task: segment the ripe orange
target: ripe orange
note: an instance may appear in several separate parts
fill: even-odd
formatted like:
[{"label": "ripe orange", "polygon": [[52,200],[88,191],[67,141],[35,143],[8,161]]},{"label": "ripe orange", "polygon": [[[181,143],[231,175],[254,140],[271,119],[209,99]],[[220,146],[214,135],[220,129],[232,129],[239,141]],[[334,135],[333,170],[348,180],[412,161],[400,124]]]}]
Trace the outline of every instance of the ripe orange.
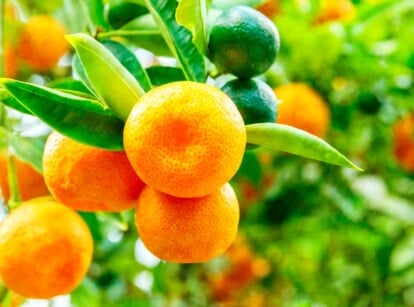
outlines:
[{"label": "ripe orange", "polygon": [[275,90],[276,96],[279,102],[278,109],[278,116],[277,123],[290,125],[309,132],[319,137],[323,137],[325,136],[330,123],[330,111],[326,103],[320,95],[312,88],[306,84],[302,83],[290,83],[277,87]]},{"label": "ripe orange", "polygon": [[191,263],[207,261],[223,253],[231,244],[236,237],[239,218],[239,211],[238,202],[234,191],[231,186],[227,183],[214,193],[200,198],[179,198],[165,194],[147,187],[143,191],[139,199],[136,210],[136,221],[138,232],[145,246],[156,256],[164,260],[181,263]]},{"label": "ripe orange", "polygon": [[12,46],[8,44],[5,44],[4,52],[5,70],[5,76],[9,78],[15,78],[17,74],[17,63],[16,52]]},{"label": "ripe orange", "polygon": [[133,207],[144,185],[132,168],[124,152],[115,152],[81,144],[54,132],[49,137],[46,143],[43,159],[43,169],[46,183],[53,196],[59,201],[75,210],[86,211],[111,211],[115,212],[129,209]]},{"label": "ripe orange", "polygon": [[[30,164],[23,162],[16,157],[12,157],[14,163],[17,182],[18,190],[21,200],[27,200],[35,197],[47,195],[49,194],[48,188],[46,186],[43,176],[36,171]],[[8,173],[8,157],[6,151],[0,151],[0,193],[4,201],[8,202],[10,195],[10,191]]]},{"label": "ripe orange", "polygon": [[393,149],[394,155],[401,167],[408,171],[414,172],[414,114],[410,114],[401,118],[394,124],[393,131],[394,140]]},{"label": "ripe orange", "polygon": [[42,203],[24,203],[10,213],[0,225],[0,276],[7,287],[20,295],[30,298],[50,298],[54,296],[69,293],[79,284],[84,277],[89,267],[93,251],[93,240],[87,225],[76,212],[54,201],[46,201]]},{"label": "ripe orange", "polygon": [[20,57],[27,65],[36,70],[41,71],[45,71],[54,67],[62,56],[68,51],[68,44],[64,36],[66,34],[66,30],[62,24],[57,20],[50,16],[44,15],[37,15],[30,18],[23,28],[19,42],[18,51]]},{"label": "ripe orange", "polygon": [[152,90],[142,97],[135,106],[126,122],[124,130],[124,144],[126,153],[133,167],[141,179],[152,188],[177,197],[199,197],[204,196],[218,189],[234,175],[240,166],[246,145],[246,133],[243,120],[236,106],[228,96],[218,89],[208,84],[185,81],[170,83]]},{"label": "ripe orange", "polygon": [[333,21],[340,21],[349,19],[354,16],[355,12],[355,8],[353,3],[349,0],[326,0],[322,2],[322,6],[315,20],[315,24],[322,24],[326,22]]}]

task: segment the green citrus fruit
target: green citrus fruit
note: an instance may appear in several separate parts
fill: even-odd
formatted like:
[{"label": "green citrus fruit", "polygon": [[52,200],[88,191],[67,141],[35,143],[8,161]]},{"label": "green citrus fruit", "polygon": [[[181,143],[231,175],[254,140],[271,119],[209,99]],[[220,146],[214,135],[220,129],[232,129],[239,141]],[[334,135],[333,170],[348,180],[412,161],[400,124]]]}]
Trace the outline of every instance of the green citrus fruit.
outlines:
[{"label": "green citrus fruit", "polygon": [[233,100],[242,116],[246,125],[249,124],[264,122],[268,122],[275,123],[277,116],[277,100],[273,90],[263,81],[255,79],[235,79],[227,82],[221,89],[224,92]]},{"label": "green citrus fruit", "polygon": [[264,15],[258,11],[252,8],[244,6],[236,6],[222,12],[215,21],[210,31],[208,45],[209,57],[221,72],[226,73],[231,73],[241,78],[249,78],[264,73],[274,62],[278,53],[280,44],[280,39],[278,31],[274,23]]}]

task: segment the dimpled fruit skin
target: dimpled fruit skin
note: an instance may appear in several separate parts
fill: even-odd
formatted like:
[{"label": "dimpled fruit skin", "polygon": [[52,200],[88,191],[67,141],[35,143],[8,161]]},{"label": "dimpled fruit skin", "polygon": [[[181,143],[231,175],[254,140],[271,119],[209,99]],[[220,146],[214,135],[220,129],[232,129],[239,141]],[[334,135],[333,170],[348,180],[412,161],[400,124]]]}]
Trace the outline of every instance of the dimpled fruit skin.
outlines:
[{"label": "dimpled fruit skin", "polygon": [[221,254],[229,247],[236,237],[239,218],[239,210],[238,203],[235,193],[230,184],[227,183],[215,192],[207,196],[199,198],[177,198],[146,187],[140,196],[136,209],[136,221],[138,232],[145,246],[155,255],[161,259],[168,261],[180,263],[188,263],[205,262]]},{"label": "dimpled fruit skin", "polygon": [[273,89],[268,86],[265,82],[254,79],[243,80],[235,79],[226,83],[221,89],[233,100],[243,117],[245,124],[250,124],[264,122],[268,122],[275,123],[277,116],[277,101]]},{"label": "dimpled fruit skin", "polygon": [[246,143],[246,132],[243,120],[237,108],[228,96],[215,87],[206,84],[186,81],[172,83],[156,88],[144,95],[134,107],[126,122],[124,129],[124,145],[128,158],[140,178],[152,188],[177,197],[197,197],[204,196],[216,190],[234,176],[241,163]]},{"label": "dimpled fruit skin", "polygon": [[119,152],[106,150],[82,144],[74,141],[53,131],[46,142],[43,160],[43,170],[46,183],[53,196],[62,203],[76,210],[85,211],[108,211],[117,212],[129,209],[135,206],[135,203],[144,184],[135,173],[126,156],[125,152]]},{"label": "dimpled fruit skin", "polygon": [[82,281],[89,267],[93,251],[93,240],[87,225],[76,212],[54,201],[46,201],[42,203],[24,203],[10,213],[0,225],[0,276],[5,285],[13,291],[27,298],[50,298],[54,296],[69,293]]},{"label": "dimpled fruit skin", "polygon": [[210,32],[208,45],[209,57],[220,70],[225,73],[231,73],[242,78],[249,78],[264,73],[274,62],[279,51],[280,41],[278,30],[271,20],[259,12],[251,8],[242,6],[237,6],[225,11],[217,17]]}]

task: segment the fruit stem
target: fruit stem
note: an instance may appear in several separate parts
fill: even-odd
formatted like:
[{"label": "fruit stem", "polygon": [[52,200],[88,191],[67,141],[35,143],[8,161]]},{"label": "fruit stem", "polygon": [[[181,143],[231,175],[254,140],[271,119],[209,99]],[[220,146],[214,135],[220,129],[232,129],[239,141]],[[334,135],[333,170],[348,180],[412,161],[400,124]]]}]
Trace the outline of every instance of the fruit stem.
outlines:
[{"label": "fruit stem", "polygon": [[124,217],[121,213],[120,218],[118,218],[114,216],[110,213],[102,212],[96,212],[97,216],[111,223],[117,227],[119,229],[124,232],[128,231],[129,228],[128,223],[125,217]]},{"label": "fruit stem", "polygon": [[81,9],[81,13],[85,19],[91,35],[92,35],[94,38],[96,34],[96,30],[97,30],[90,16],[88,8],[85,2],[85,1],[78,0],[78,3]]},{"label": "fruit stem", "polygon": [[11,154],[9,152],[8,157],[8,176],[10,191],[10,198],[8,203],[9,209],[13,209],[17,207],[21,201],[20,195],[17,182],[16,172],[14,160]]}]

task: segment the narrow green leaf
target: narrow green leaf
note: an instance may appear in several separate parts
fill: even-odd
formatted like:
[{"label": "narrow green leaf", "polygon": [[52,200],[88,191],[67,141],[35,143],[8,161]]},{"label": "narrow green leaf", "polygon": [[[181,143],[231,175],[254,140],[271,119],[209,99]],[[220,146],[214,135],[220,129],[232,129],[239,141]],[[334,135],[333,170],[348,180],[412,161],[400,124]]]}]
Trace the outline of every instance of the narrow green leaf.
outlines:
[{"label": "narrow green leaf", "polygon": [[324,140],[298,128],[286,125],[271,123],[259,123],[246,126],[247,136],[247,142],[252,144],[261,145],[273,149],[278,150],[316,160],[332,164],[353,168],[357,170],[363,170],[354,164]]},{"label": "narrow green leaf", "polygon": [[186,80],[182,70],[181,69],[176,67],[160,66],[152,66],[146,69],[148,75],[151,80],[152,84],[155,86],[159,86],[168,83],[178,81],[182,81]]},{"label": "narrow green leaf", "polygon": [[44,87],[11,79],[1,78],[0,82],[15,99],[35,116],[57,131],[66,136],[83,143],[111,150],[123,150],[122,133],[124,123],[113,114],[111,110],[103,105],[98,101],[79,97]]},{"label": "narrow green leaf", "polygon": [[82,33],[67,35],[67,39],[73,46],[77,53],[91,85],[99,96],[119,118],[125,121],[129,114],[132,108],[138,100],[145,92],[141,87],[132,74],[122,65],[110,51],[97,41],[91,37]]},{"label": "narrow green leaf", "polygon": [[178,24],[175,19],[175,14],[177,6],[177,0],[171,0],[161,1],[153,0],[146,0],[147,6],[159,27],[164,38],[169,48],[180,64],[188,81],[193,81],[204,82],[206,78],[206,69],[203,55],[192,41],[192,36],[190,31],[186,28]]},{"label": "narrow green leaf", "polygon": [[177,23],[191,31],[193,39],[192,40],[198,49],[201,54],[205,54],[206,48],[206,28],[205,24],[206,16],[207,9],[205,0],[181,0],[178,5],[176,13],[176,17]]},{"label": "narrow green leaf", "polygon": [[150,90],[152,86],[149,78],[146,71],[141,64],[135,55],[126,47],[122,44],[118,42],[111,40],[102,40],[102,43],[119,61],[129,72],[133,75],[140,85],[146,92]]}]

